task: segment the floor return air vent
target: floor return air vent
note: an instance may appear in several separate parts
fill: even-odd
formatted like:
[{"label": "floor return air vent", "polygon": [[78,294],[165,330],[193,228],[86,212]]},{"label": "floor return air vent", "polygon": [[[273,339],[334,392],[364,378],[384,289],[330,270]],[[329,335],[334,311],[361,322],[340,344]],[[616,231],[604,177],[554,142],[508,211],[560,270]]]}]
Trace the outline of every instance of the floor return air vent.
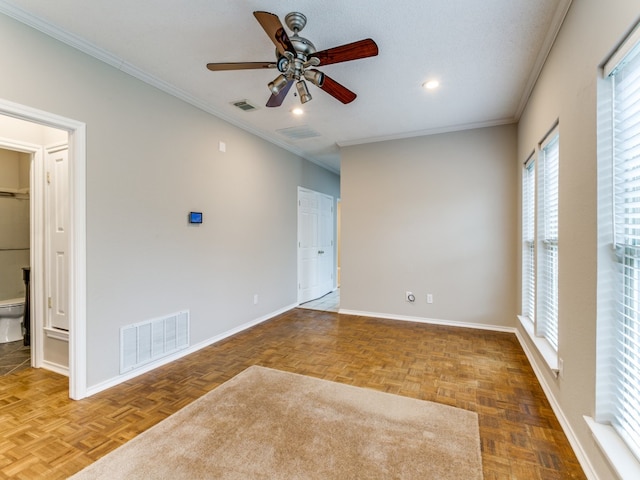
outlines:
[{"label": "floor return air vent", "polygon": [[189,346],[189,311],[182,311],[165,317],[120,327],[120,373],[122,374],[186,348]]}]

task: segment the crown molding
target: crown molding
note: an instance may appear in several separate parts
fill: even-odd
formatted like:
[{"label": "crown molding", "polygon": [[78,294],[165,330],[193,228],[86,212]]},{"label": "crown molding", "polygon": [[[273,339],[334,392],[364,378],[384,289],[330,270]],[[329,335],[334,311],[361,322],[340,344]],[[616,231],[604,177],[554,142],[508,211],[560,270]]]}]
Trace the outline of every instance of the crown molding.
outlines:
[{"label": "crown molding", "polygon": [[524,111],[548,57],[555,43],[556,39],[571,6],[573,0],[561,0],[558,4],[551,23],[537,56],[534,64],[528,76],[528,80],[515,113],[514,118],[518,120]]},{"label": "crown molding", "polygon": [[311,156],[307,155],[296,147],[273,138],[263,132],[228,115],[212,107],[198,98],[125,61],[121,58],[93,44],[19,8],[4,1],[0,0],[0,12],[34,29],[123,72],[145,83],[158,89],[243,130],[334,173],[339,174],[336,170],[323,164]]},{"label": "crown molding", "polygon": [[516,118],[506,118],[488,121],[454,125],[410,132],[404,132],[392,135],[373,137],[367,137],[363,138],[337,142],[339,147],[345,147],[371,143],[425,136],[469,130],[475,129],[492,127],[517,123]]}]

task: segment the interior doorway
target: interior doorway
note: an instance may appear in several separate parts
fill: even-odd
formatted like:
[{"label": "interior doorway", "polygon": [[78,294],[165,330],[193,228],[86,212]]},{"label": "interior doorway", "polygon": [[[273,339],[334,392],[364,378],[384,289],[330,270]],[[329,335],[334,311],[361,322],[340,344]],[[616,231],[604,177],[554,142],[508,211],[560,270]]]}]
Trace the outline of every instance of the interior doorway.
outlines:
[{"label": "interior doorway", "polygon": [[[31,177],[33,193],[32,206],[33,229],[40,229],[32,233],[32,250],[30,261],[32,269],[31,282],[34,315],[31,322],[32,340],[35,345],[32,365],[57,370],[69,376],[69,396],[75,400],[86,397],[86,238],[85,205],[86,127],[84,123],[0,99],[0,144],[8,148],[29,153],[33,157]],[[51,216],[46,215],[44,183],[47,177],[45,169],[45,154],[59,151],[62,147],[68,150],[68,170],[65,175],[67,183],[57,191],[65,191],[66,198],[56,207],[68,220],[66,257],[64,261],[66,271],[59,284],[66,290],[68,329],[54,328],[47,332],[48,325],[44,313],[48,310],[51,288],[46,295],[42,293],[46,284],[45,270],[47,261],[45,244],[46,228],[50,227]],[[63,348],[56,348],[52,346],[62,344]]]},{"label": "interior doorway", "polygon": [[30,367],[32,363],[27,316],[27,288],[30,260],[30,171],[33,158],[30,153],[5,148],[0,143],[0,376],[8,375]]},{"label": "interior doorway", "polygon": [[[24,216],[12,220],[10,236],[20,240],[20,265],[7,265],[3,270],[5,275],[15,276],[13,271],[20,267],[23,283],[20,294],[24,301],[23,344],[26,348],[15,350],[22,355],[30,354],[30,367],[45,368],[67,376],[69,363],[68,326],[57,329],[52,321],[61,304],[66,304],[68,299],[66,271],[68,271],[67,247],[56,239],[68,230],[61,219],[68,219],[68,171],[58,165],[59,152],[68,149],[68,132],[7,117],[3,117],[0,127],[1,134],[11,134],[12,138],[0,136],[0,147],[9,160],[11,153],[18,155],[20,180],[13,198],[26,202]],[[11,284],[3,290],[4,296],[15,291],[16,286]],[[48,146],[51,141],[56,146]]]},{"label": "interior doorway", "polygon": [[335,231],[334,227],[336,222],[334,200],[332,196],[310,190],[302,187],[298,187],[298,305],[322,297],[336,288],[335,252]]}]

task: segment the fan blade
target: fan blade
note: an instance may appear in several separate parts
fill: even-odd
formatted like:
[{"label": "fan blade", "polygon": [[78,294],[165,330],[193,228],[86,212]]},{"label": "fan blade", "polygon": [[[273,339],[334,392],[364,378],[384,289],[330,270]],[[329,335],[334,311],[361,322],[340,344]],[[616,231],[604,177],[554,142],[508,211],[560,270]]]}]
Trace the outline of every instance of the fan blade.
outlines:
[{"label": "fan blade", "polygon": [[262,11],[254,11],[254,15],[276,47],[278,51],[281,55],[284,55],[286,51],[291,52],[294,56],[296,52],[284,28],[277,15]]},{"label": "fan blade", "polygon": [[208,63],[207,68],[212,71],[225,71],[234,70],[257,69],[263,69],[276,68],[276,64],[272,62],[228,62],[226,63]]},{"label": "fan blade", "polygon": [[293,84],[293,80],[291,80],[279,91],[278,95],[272,94],[268,101],[266,105],[268,107],[280,107],[283,102],[289,90]]},{"label": "fan blade", "polygon": [[344,104],[347,104],[353,101],[357,96],[356,94],[348,89],[325,74],[323,82],[321,86],[319,86],[322,90],[329,94]]},{"label": "fan blade", "polygon": [[376,43],[371,39],[366,39],[325,50],[311,54],[310,57],[315,57],[320,61],[319,65],[325,65],[337,63],[374,56],[378,55],[378,48]]}]

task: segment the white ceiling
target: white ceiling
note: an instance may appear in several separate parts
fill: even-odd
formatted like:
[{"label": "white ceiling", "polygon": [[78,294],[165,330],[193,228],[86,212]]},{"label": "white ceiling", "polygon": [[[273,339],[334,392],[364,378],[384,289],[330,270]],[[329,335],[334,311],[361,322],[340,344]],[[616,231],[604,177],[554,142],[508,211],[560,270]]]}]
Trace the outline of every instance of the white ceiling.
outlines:
[{"label": "white ceiling", "polygon": [[[289,150],[334,171],[340,171],[339,146],[516,122],[572,0],[405,0],[396,3],[383,0],[89,0],[0,0],[0,11],[18,19]],[[313,100],[304,105],[305,115],[296,118],[290,110],[300,102],[291,89],[281,108],[265,108],[270,93],[266,85],[279,74],[275,69],[211,72],[204,66],[209,62],[275,61],[275,47],[251,12],[258,10],[277,14],[284,25],[284,16],[293,10],[303,13],[309,21],[301,34],[321,50],[372,37],[379,47],[379,56],[320,67],[323,72],[359,95],[354,102],[344,105],[309,83]],[[301,126],[319,135],[313,138],[292,140],[277,130]],[[245,99],[260,109],[246,113],[230,104]],[[432,77],[440,81],[441,87],[433,92],[421,88],[421,84]]]}]

